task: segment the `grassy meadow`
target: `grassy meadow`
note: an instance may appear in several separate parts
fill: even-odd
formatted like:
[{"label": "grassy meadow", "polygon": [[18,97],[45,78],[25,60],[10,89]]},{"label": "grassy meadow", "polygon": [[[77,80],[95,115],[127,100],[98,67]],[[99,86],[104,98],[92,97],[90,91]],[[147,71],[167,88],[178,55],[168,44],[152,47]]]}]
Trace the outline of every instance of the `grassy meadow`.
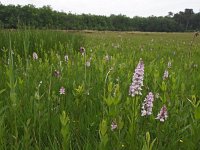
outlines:
[{"label": "grassy meadow", "polygon": [[[93,150],[97,149],[104,150],[152,150],[156,149],[160,150],[175,149],[198,150],[200,145],[200,38],[197,34],[191,33],[156,33],[124,32],[77,32],[38,30],[0,30],[0,149],[5,150],[9,149],[18,150],[58,150],[62,149],[85,150]],[[140,91],[142,93],[131,96],[129,90],[130,86],[135,78],[138,63],[143,63],[144,67],[143,74],[140,79],[142,83]],[[142,106],[146,106],[142,109],[152,107],[152,114],[141,116]],[[153,105],[144,105],[145,100],[148,101],[148,96],[151,91],[153,95]],[[165,105],[165,112],[164,119],[158,119],[158,115],[163,107]]]}]

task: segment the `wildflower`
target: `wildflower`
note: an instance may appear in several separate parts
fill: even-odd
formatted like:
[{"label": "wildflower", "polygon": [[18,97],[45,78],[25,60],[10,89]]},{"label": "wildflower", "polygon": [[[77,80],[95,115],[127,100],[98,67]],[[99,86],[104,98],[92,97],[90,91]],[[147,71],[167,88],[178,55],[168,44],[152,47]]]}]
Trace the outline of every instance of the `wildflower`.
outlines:
[{"label": "wildflower", "polygon": [[120,80],[118,76],[116,79],[116,82],[120,82],[118,81]]},{"label": "wildflower", "polygon": [[59,91],[60,95],[64,95],[65,93],[65,88],[63,87],[61,87]]},{"label": "wildflower", "polygon": [[111,130],[114,131],[117,127],[117,125],[115,121],[113,121],[111,125]]},{"label": "wildflower", "polygon": [[90,67],[91,63],[90,63],[92,59],[91,56],[88,61],[87,59],[85,66],[86,64],[86,67]]},{"label": "wildflower", "polygon": [[116,49],[120,47],[120,45],[118,44],[112,43],[112,47],[116,48]]},{"label": "wildflower", "polygon": [[135,70],[135,73],[133,74],[132,83],[129,88],[129,96],[130,94],[133,98],[135,95],[142,95],[141,91],[142,89],[141,87],[143,86],[144,70],[144,64],[141,58]]},{"label": "wildflower", "polygon": [[40,81],[38,87],[40,87],[42,83],[42,81]]},{"label": "wildflower", "polygon": [[60,77],[60,72],[58,70],[54,70],[54,76],[58,78]]},{"label": "wildflower", "polygon": [[65,54],[64,59],[67,64],[69,59],[68,56],[68,55],[66,55]]},{"label": "wildflower", "polygon": [[149,92],[149,93],[146,97],[143,104],[142,103],[142,107],[141,116],[151,115],[152,114],[152,110],[154,98],[154,96],[152,92]]},{"label": "wildflower", "polygon": [[33,52],[33,59],[36,60],[38,59],[38,56],[36,52]]},{"label": "wildflower", "polygon": [[169,76],[168,70],[165,70],[163,77],[163,80],[167,79]]},{"label": "wildflower", "polygon": [[194,64],[193,66],[194,68],[198,68],[198,64]]},{"label": "wildflower", "polygon": [[171,68],[171,61],[169,61],[168,64],[168,68]]},{"label": "wildflower", "polygon": [[112,67],[110,67],[109,71],[111,71],[115,68]]},{"label": "wildflower", "polygon": [[80,49],[79,49],[81,54],[84,55],[85,51],[85,48],[84,47],[80,47]]},{"label": "wildflower", "polygon": [[106,55],[104,59],[107,61],[111,60],[110,59],[109,55]]},{"label": "wildflower", "polygon": [[156,93],[155,98],[158,99],[160,97],[159,93]]},{"label": "wildflower", "polygon": [[85,65],[88,67],[90,67],[90,61],[87,61]]},{"label": "wildflower", "polygon": [[87,92],[86,92],[89,97],[90,94],[89,89]]},{"label": "wildflower", "polygon": [[167,110],[166,106],[164,105],[161,109],[159,113],[155,119],[158,119],[162,122],[164,122],[167,118],[168,117]]}]

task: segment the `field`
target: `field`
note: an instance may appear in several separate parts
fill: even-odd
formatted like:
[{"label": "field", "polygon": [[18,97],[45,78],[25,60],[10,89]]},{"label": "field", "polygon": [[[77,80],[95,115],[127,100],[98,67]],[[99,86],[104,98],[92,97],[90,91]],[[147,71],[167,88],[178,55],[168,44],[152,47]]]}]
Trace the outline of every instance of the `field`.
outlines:
[{"label": "field", "polygon": [[129,32],[78,32],[35,30],[0,30],[0,149],[30,150],[35,149],[41,150],[78,149],[92,150],[96,149],[109,150],[134,150],[140,149],[147,150],[156,149],[160,150],[165,149],[183,149],[197,150],[200,146],[200,59],[200,38],[197,34],[191,33],[151,33]]}]

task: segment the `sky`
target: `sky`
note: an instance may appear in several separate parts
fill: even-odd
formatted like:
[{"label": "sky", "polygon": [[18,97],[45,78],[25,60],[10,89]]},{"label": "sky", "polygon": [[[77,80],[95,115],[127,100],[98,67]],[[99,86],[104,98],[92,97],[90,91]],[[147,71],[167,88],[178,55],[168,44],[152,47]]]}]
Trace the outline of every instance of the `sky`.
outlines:
[{"label": "sky", "polygon": [[62,11],[67,13],[69,12],[79,14],[85,13],[86,14],[90,14],[110,16],[108,15],[113,14],[117,15],[120,14],[125,15],[130,17],[139,16],[145,17],[154,15],[155,16],[166,16],[170,11],[174,13],[178,13],[180,11],[184,11],[185,8],[189,8],[193,9],[195,13],[200,12],[200,0],[111,0],[58,0],[0,0],[1,3],[5,5],[11,4],[18,5],[16,4],[23,5],[32,4],[36,6],[37,7],[41,7],[45,5],[49,5],[54,9],[52,10]]}]

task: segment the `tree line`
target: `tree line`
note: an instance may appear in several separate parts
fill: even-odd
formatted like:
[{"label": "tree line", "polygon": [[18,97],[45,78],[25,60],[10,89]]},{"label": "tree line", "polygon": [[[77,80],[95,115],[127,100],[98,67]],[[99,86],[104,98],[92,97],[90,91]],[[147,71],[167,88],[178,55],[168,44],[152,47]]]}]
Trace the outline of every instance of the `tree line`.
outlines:
[{"label": "tree line", "polygon": [[19,5],[15,6],[16,5],[4,5],[0,3],[0,27],[6,29],[14,29],[26,27],[34,28],[39,29],[50,29],[73,30],[99,30],[122,31],[139,31],[162,32],[178,32],[200,30],[200,12],[194,13],[193,9],[186,9],[177,13],[168,12],[168,15],[158,17],[154,16],[146,17],[142,17],[136,16],[131,18],[124,15],[110,15],[109,17],[105,16],[86,14],[76,14],[61,12],[53,10],[50,6],[44,6],[40,8],[37,8],[33,5],[27,5],[23,6]]}]

